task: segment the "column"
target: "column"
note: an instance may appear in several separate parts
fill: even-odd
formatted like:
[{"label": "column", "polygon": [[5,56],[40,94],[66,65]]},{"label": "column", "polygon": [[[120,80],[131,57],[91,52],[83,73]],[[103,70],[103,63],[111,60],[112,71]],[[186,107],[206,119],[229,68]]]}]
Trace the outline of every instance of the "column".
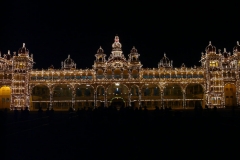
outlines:
[{"label": "column", "polygon": [[49,109],[52,109],[53,107],[53,92],[54,91],[50,90],[50,105]]},{"label": "column", "polygon": [[94,91],[94,110],[96,108],[97,104],[96,99],[97,101],[97,93],[98,92]]},{"label": "column", "polygon": [[128,73],[128,78],[131,79],[131,70],[129,68]]},{"label": "column", "polygon": [[75,97],[76,95],[75,91],[75,87],[72,92],[72,106],[73,110],[75,107]]},{"label": "column", "polygon": [[131,93],[129,89],[128,99],[129,103],[129,106],[131,106]]},{"label": "column", "polygon": [[104,95],[104,107],[107,107],[108,106],[107,101],[107,92],[105,90]]},{"label": "column", "polygon": [[187,92],[183,91],[183,107],[185,110],[186,106],[186,93]]},{"label": "column", "polygon": [[138,99],[139,98],[138,100],[139,102],[139,107],[141,107],[141,91],[140,89],[138,95],[139,95]]},{"label": "column", "polygon": [[164,98],[164,93],[165,92],[161,91],[161,106],[164,110],[165,109],[164,105],[163,96]]},{"label": "column", "polygon": [[112,79],[114,79],[114,70],[112,70]]}]

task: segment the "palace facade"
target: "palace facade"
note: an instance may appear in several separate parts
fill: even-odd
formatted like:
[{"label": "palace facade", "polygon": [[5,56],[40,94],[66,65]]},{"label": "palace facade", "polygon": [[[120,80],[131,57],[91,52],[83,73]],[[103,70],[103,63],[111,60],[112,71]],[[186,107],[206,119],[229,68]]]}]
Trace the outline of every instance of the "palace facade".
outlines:
[{"label": "palace facade", "polygon": [[117,35],[112,46],[112,51],[109,57],[106,57],[104,50],[100,47],[95,55],[96,59],[91,69],[76,69],[76,64],[69,54],[67,59],[61,63],[61,69],[56,69],[52,66],[47,69],[39,70],[33,69],[34,60],[33,55],[29,55],[29,51],[24,44],[17,52],[9,53],[0,56],[0,108],[8,108],[13,109],[16,107],[19,109],[27,107],[31,110],[36,110],[40,107],[45,108],[52,108],[55,110],[66,110],[71,107],[75,108],[107,106],[114,105],[118,107],[123,106],[134,106],[132,107],[146,106],[149,108],[161,107],[184,108],[192,108],[196,105],[207,105],[211,108],[215,106],[221,108],[240,105],[240,82],[239,78],[240,72],[240,47],[239,42],[233,49],[233,54],[225,50],[216,52],[216,47],[209,43],[204,52],[200,58],[201,66],[198,67],[188,68],[183,64],[180,68],[173,68],[173,61],[169,60],[165,54],[158,64],[158,68],[143,68],[140,59],[140,55],[134,46],[126,58],[123,53],[121,44]]}]

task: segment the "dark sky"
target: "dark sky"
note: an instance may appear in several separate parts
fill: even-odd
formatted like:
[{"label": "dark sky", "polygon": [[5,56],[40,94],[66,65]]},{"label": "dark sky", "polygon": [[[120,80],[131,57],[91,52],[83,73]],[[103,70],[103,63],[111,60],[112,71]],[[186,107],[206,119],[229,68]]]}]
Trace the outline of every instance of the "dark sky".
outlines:
[{"label": "dark sky", "polygon": [[227,51],[232,51],[238,39],[240,42],[239,3],[220,3],[174,2],[159,2],[151,3],[147,1],[133,1],[125,2],[117,0],[110,2],[102,1],[98,2],[90,1],[76,1],[76,2],[56,0],[46,1],[43,0],[39,1],[10,0],[6,1],[2,0],[0,3],[0,49],[2,53],[7,53],[7,50],[16,51],[21,47],[24,41],[28,49],[34,54],[35,68],[46,68],[53,64],[55,68],[60,68],[61,62],[67,58],[69,53],[77,64],[77,68],[91,68],[95,59],[96,52],[100,45],[101,45],[108,57],[109,56],[114,37],[117,33],[120,38],[125,58],[129,53],[133,45],[138,49],[143,67],[155,68],[165,52],[173,62],[174,67],[179,67],[183,62],[189,67],[195,65],[200,65],[199,60],[209,41],[219,49],[227,48]]}]

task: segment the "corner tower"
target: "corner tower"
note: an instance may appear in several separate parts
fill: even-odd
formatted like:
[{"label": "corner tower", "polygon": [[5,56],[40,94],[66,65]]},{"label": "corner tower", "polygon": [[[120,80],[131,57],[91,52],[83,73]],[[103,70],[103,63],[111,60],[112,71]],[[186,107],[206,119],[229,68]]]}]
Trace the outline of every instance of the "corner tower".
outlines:
[{"label": "corner tower", "polygon": [[13,109],[16,107],[18,110],[21,109],[29,108],[30,100],[29,81],[29,74],[32,69],[33,65],[33,59],[32,55],[30,58],[29,54],[29,50],[25,47],[25,43],[23,43],[23,47],[18,50],[18,55],[14,55],[13,57],[13,61],[12,72],[13,73],[12,77],[12,81],[11,88],[12,88],[11,101],[10,108]]}]

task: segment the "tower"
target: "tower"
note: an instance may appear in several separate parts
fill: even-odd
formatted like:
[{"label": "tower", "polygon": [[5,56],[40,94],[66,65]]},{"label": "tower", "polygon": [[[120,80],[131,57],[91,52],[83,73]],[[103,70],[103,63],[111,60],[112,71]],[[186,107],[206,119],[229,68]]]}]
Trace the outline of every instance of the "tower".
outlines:
[{"label": "tower", "polygon": [[203,53],[202,55],[201,62],[206,74],[206,79],[205,83],[206,87],[206,104],[211,108],[215,107],[220,107],[220,108],[224,107],[224,98],[223,87],[224,85],[222,71],[222,55],[221,53],[217,54],[216,51],[216,47],[211,44],[211,42],[208,43],[210,44],[206,47],[205,52],[206,50],[205,56]]},{"label": "tower", "polygon": [[30,58],[29,54],[29,50],[25,47],[25,43],[23,43],[23,47],[18,50],[18,55],[14,55],[12,59],[13,59],[12,73],[13,73],[12,77],[12,81],[11,88],[12,89],[11,100],[10,108],[13,109],[16,107],[18,109],[25,109],[26,107],[29,108],[30,99],[29,82],[29,75],[31,70],[32,70],[33,64],[33,62],[34,64],[32,55]]}]

